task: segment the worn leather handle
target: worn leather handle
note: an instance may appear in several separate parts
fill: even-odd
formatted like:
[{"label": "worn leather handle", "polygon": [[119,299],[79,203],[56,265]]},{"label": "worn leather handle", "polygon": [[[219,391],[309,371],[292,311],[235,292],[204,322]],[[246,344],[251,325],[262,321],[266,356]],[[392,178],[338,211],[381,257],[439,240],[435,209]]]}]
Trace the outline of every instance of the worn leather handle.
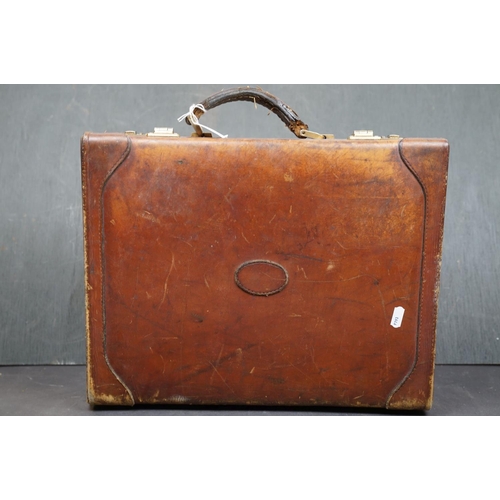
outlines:
[{"label": "worn leather handle", "polygon": [[[302,139],[305,137],[299,133],[304,130],[308,130],[308,125],[302,122],[295,111],[282,101],[273,95],[258,88],[243,87],[245,88],[235,88],[224,90],[212,95],[200,103],[204,108],[207,111],[228,102],[245,101],[253,102],[265,107],[274,113],[284,122],[288,129],[298,137]],[[193,111],[198,118],[204,113],[201,109],[197,108]],[[186,124],[192,125],[188,117],[186,117]],[[201,129],[197,128],[198,136],[201,132]]]}]

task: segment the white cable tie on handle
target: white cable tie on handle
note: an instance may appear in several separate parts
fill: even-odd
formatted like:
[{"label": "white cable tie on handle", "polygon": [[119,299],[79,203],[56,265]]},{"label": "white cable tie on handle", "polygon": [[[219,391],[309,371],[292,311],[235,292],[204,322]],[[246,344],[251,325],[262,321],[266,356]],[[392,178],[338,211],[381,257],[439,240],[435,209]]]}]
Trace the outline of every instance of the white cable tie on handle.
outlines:
[{"label": "white cable tie on handle", "polygon": [[178,118],[178,122],[181,122],[187,118],[189,118],[190,123],[193,125],[197,125],[203,129],[208,131],[216,135],[221,138],[227,138],[229,135],[223,135],[207,126],[200,123],[197,116],[194,112],[195,109],[200,109],[203,113],[207,112],[202,104],[194,104],[190,106],[189,112],[185,113],[185,114]]}]

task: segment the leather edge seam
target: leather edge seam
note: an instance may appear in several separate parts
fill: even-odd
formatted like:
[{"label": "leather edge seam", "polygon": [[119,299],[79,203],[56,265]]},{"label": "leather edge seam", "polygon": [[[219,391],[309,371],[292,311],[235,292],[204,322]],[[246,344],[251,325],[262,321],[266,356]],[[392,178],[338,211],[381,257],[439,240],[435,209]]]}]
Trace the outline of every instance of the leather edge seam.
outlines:
[{"label": "leather edge seam", "polygon": [[135,400],[131,391],[114,369],[111,364],[108,357],[107,352],[106,319],[105,294],[105,265],[103,256],[104,238],[104,207],[103,203],[104,191],[109,180],[117,170],[124,162],[129,155],[131,150],[131,139],[127,135],[127,146],[119,159],[107,173],[102,183],[100,190],[100,203],[99,233],[101,236],[100,241],[99,254],[101,270],[101,299],[103,330],[103,348],[104,358],[107,365],[111,372],[127,392],[130,398],[132,406],[135,404]]},{"label": "leather edge seam", "polygon": [[408,159],[403,152],[404,139],[399,141],[398,146],[398,151],[402,161],[420,184],[424,194],[424,218],[423,241],[423,252],[421,260],[421,273],[420,280],[419,303],[419,316],[417,330],[417,338],[415,359],[412,367],[408,374],[403,379],[400,383],[390,394],[386,402],[386,409],[390,409],[391,400],[406,384],[414,373],[419,361],[421,336],[422,314],[422,306],[424,294],[424,288],[425,282],[424,278],[426,270],[427,259],[426,258],[428,217],[428,195],[426,187],[424,183],[416,171],[411,165]]}]

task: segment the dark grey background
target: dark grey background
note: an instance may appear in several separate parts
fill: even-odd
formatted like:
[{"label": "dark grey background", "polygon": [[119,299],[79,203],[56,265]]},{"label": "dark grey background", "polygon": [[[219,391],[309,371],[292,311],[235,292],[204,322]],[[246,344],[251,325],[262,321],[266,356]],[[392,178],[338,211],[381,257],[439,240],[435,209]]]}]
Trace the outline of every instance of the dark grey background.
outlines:
[{"label": "dark grey background", "polygon": [[[85,362],[84,292],[79,141],[84,131],[151,131],[154,126],[174,126],[183,136],[191,133],[190,127],[175,120],[194,103],[221,89],[247,84],[218,84],[214,85],[118,86],[0,86],[0,364],[77,364]],[[396,133],[406,137],[445,137],[451,142],[451,152],[438,329],[437,362],[445,364],[500,364],[500,260],[498,246],[500,203],[500,86],[447,86],[269,85],[260,84],[263,88],[278,96],[296,110],[313,131],[333,133],[339,138],[346,137],[355,129],[370,128],[381,134]],[[232,137],[268,137],[293,138],[277,117],[248,103],[233,103],[209,112],[201,121]]]}]

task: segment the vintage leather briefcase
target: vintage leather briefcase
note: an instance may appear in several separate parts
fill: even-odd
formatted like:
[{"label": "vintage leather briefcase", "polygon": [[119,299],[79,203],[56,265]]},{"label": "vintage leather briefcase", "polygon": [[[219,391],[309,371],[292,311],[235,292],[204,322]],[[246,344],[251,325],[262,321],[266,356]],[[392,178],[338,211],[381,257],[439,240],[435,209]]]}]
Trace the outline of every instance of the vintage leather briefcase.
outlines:
[{"label": "vintage leather briefcase", "polygon": [[[81,141],[85,237],[88,358],[88,401],[93,404],[133,405],[141,403],[363,406],[396,409],[429,409],[432,401],[437,309],[449,147],[443,139],[403,139],[397,136],[377,137],[365,130],[344,141],[310,131],[293,110],[273,96],[259,89],[244,88],[224,91],[191,108],[187,121],[195,128],[194,137],[181,138],[166,128],[147,135],[131,133],[103,134],[86,133]],[[278,115],[298,138],[276,140],[211,138],[197,120],[204,112],[222,103],[241,99],[264,105]]]}]

